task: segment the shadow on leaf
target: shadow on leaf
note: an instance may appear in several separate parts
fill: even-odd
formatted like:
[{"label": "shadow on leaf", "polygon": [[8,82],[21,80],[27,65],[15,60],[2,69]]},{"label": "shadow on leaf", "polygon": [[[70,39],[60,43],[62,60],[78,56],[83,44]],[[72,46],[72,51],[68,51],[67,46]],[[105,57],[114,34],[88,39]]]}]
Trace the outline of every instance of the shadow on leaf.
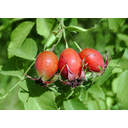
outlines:
[{"label": "shadow on leaf", "polygon": [[38,84],[35,84],[34,81],[27,79],[26,81],[27,87],[29,91],[29,97],[39,97],[44,93],[47,91],[48,91],[50,90],[46,87],[42,87]]}]

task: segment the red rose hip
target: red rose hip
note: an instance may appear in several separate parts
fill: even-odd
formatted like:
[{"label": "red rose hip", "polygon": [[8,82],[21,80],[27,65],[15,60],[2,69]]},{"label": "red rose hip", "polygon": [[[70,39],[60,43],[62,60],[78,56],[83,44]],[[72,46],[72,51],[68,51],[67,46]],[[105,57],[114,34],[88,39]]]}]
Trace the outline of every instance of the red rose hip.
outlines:
[{"label": "red rose hip", "polygon": [[63,51],[60,56],[58,66],[62,76],[66,79],[69,79],[67,80],[72,81],[78,78],[79,78],[80,75],[82,70],[82,62],[78,54],[75,50],[71,48],[68,48],[64,50]]},{"label": "red rose hip", "polygon": [[104,68],[104,62],[103,58],[100,53],[96,50],[91,48],[86,48],[82,50],[79,54],[79,55],[82,61],[83,59],[85,63],[84,69],[88,68],[89,71],[100,72],[102,68],[103,70]]},{"label": "red rose hip", "polygon": [[43,51],[45,52],[41,52],[37,57],[35,63],[35,67],[37,72],[40,78],[41,76],[42,78],[43,79],[41,80],[46,81],[53,77],[53,75],[57,72],[58,68],[58,61],[57,57],[53,52],[49,51]]}]

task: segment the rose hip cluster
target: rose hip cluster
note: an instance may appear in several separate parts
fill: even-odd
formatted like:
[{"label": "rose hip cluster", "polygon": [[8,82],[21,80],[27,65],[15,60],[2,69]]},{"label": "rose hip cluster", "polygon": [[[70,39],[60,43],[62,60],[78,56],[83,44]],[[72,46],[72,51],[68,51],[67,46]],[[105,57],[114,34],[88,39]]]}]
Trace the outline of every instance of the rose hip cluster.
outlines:
[{"label": "rose hip cluster", "polygon": [[[52,83],[58,79],[63,83],[72,87],[76,87],[81,85],[84,80],[85,82],[85,74],[87,71],[100,73],[103,74],[108,65],[107,54],[105,58],[105,63],[100,53],[96,50],[91,48],[87,48],[83,49],[80,53],[77,53],[74,49],[70,48],[66,48],[68,49],[63,50],[61,54],[60,53],[59,62],[56,55],[51,51],[45,51],[39,54],[36,59],[35,63],[35,67],[39,77],[38,79],[29,77],[30,79],[35,80],[36,85],[37,84],[41,84],[41,86],[48,86],[48,84]],[[55,75],[55,74],[58,70],[59,69],[60,74],[67,80],[63,80],[58,77],[57,78],[58,74]]]}]

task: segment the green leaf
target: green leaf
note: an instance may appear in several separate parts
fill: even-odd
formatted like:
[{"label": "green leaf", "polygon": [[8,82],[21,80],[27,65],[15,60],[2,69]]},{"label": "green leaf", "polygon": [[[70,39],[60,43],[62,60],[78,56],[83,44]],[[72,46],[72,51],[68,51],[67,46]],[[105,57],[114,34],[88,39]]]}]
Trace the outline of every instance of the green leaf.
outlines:
[{"label": "green leaf", "polygon": [[34,23],[30,21],[26,21],[22,23],[16,27],[13,31],[11,35],[11,42],[9,46],[9,48],[15,48],[13,47],[17,48],[20,47],[30,32],[32,28],[34,25]]},{"label": "green leaf", "polygon": [[36,43],[33,39],[29,38],[28,37],[21,47],[17,48],[13,48],[9,49],[9,52],[14,55],[19,57],[31,60],[35,60],[35,57],[37,53],[37,47]]},{"label": "green leaf", "polygon": [[[121,73],[123,70],[119,67],[120,68],[117,67],[113,69],[115,70],[112,71],[112,73]],[[126,50],[125,49],[125,51],[126,51]]]},{"label": "green leaf", "polygon": [[64,17],[64,25],[67,26],[74,25],[72,26],[77,26],[77,18],[69,18],[65,19]]},{"label": "green leaf", "polygon": [[[65,22],[66,21],[70,19],[72,18],[63,18]],[[60,22],[62,18],[56,18],[58,22]]]},{"label": "green leaf", "polygon": [[113,79],[112,84],[112,89],[114,93],[117,93],[118,85],[118,78],[114,78],[116,79]]},{"label": "green leaf", "polygon": [[2,36],[2,32],[0,32],[0,40]]},{"label": "green leaf", "polygon": [[57,108],[55,102],[55,97],[54,93],[48,90],[49,89],[45,87],[43,88],[39,85],[34,85],[34,82],[31,80],[27,80],[27,83],[25,80],[20,83],[20,87],[18,95],[20,100],[24,103],[24,106],[26,110],[57,110]]},{"label": "green leaf", "polygon": [[111,66],[115,67],[119,62],[123,55],[125,51],[124,49],[118,53],[117,54],[113,56],[113,57],[111,61],[110,59],[109,66]]},{"label": "green leaf", "polygon": [[10,25],[15,22],[21,20],[25,19],[23,18],[10,18],[12,19],[5,20],[5,21],[0,27],[0,31],[4,30],[5,29]]},{"label": "green leaf", "polygon": [[64,101],[64,104],[63,102],[65,110],[87,110],[87,108],[83,103],[78,100],[74,98],[75,99],[70,99],[66,101]]},{"label": "green leaf", "polygon": [[108,18],[109,29],[114,30],[112,31],[117,32],[120,26],[121,28],[122,26],[125,22],[125,18]]},{"label": "green leaf", "polygon": [[106,106],[105,101],[104,101],[100,99],[98,99],[98,102],[97,100],[100,110],[106,110]]},{"label": "green leaf", "polygon": [[[86,100],[86,104],[87,104],[89,110],[106,110],[106,105],[105,100],[103,100],[98,96],[93,93],[91,95],[92,99],[93,99],[95,100],[91,100],[90,98]],[[89,95],[90,95],[90,94],[89,93]]]},{"label": "green leaf", "polygon": [[51,33],[46,42],[44,46],[44,50],[45,50],[51,45],[55,43],[53,42],[55,42],[57,38],[56,37],[53,33]]},{"label": "green leaf", "polygon": [[13,57],[9,59],[6,63],[6,64],[1,67],[1,69],[0,73],[4,75],[16,76],[17,77],[21,78],[21,77],[23,74],[18,70],[17,69],[17,63],[19,59],[17,57]]},{"label": "green leaf", "polygon": [[126,34],[118,33],[117,36],[119,39],[124,41],[128,42],[128,36]]},{"label": "green leaf", "polygon": [[0,65],[0,72],[2,69],[2,65]]},{"label": "green leaf", "polygon": [[113,103],[113,98],[109,97],[107,97],[106,100],[107,109],[111,109],[111,107]]},{"label": "green leaf", "polygon": [[94,100],[90,100],[88,101],[87,102],[87,106],[89,110],[99,110],[98,103]]},{"label": "green leaf", "polygon": [[105,100],[105,95],[101,87],[97,85],[92,85],[91,88],[88,89],[88,92],[96,95],[100,98],[104,100]]},{"label": "green leaf", "polygon": [[50,34],[52,30],[55,25],[55,20],[51,18],[37,18],[36,21],[36,25],[37,33],[40,35],[46,37],[44,38],[48,38],[48,37]]},{"label": "green leaf", "polygon": [[105,71],[105,73],[101,76],[97,78],[99,79],[97,79],[95,84],[100,86],[111,76],[112,72],[119,62],[123,55],[125,50],[122,50],[122,51],[118,53],[114,56],[113,57],[110,61],[108,66]]},{"label": "green leaf", "polygon": [[71,20],[69,24],[70,25],[78,26],[77,25],[77,18],[71,18]]},{"label": "green leaf", "polygon": [[87,89],[81,88],[79,97],[78,97],[80,101],[82,101],[84,104],[87,99],[88,97],[88,92],[85,90]]},{"label": "green leaf", "polygon": [[98,80],[97,78],[96,83],[93,83],[100,86],[103,85],[103,84],[111,75],[114,68],[113,66],[108,66],[105,71],[105,72],[102,76],[98,77]]},{"label": "green leaf", "polygon": [[128,36],[126,34],[122,34],[121,33],[117,34],[117,36],[119,39],[124,41],[127,46],[128,46]]},{"label": "green leaf", "polygon": [[[32,28],[34,25],[34,23],[30,21],[26,21],[22,23],[16,27],[13,31],[11,35],[11,41],[8,48],[8,52],[11,48],[19,48],[25,40],[30,32]],[[9,53],[9,57],[13,56],[11,55],[13,54]]]},{"label": "green leaf", "polygon": [[65,95],[63,94],[59,95],[58,95],[55,100],[56,104],[58,108],[62,108],[63,106],[63,102],[65,99]]},{"label": "green leaf", "polygon": [[117,96],[122,105],[128,109],[128,98],[127,100],[128,94],[128,70],[126,70],[122,73],[121,74],[118,78],[118,80],[117,87],[118,85],[117,92]]},{"label": "green leaf", "polygon": [[[59,40],[56,42],[56,46],[57,45],[62,37],[62,32],[63,28],[60,32],[59,30],[59,26],[56,26],[51,33],[47,39],[45,45],[44,46],[44,50],[48,49],[48,48],[54,44],[57,39]],[[55,35],[54,32],[57,32]],[[59,31],[59,32],[58,33],[58,31]]]},{"label": "green leaf", "polygon": [[[77,26],[78,23],[77,18],[57,18],[55,19],[59,22],[58,23],[60,22],[59,27],[60,25],[60,29],[62,25],[63,27],[66,26]],[[61,24],[62,22],[63,24],[64,25]]]}]

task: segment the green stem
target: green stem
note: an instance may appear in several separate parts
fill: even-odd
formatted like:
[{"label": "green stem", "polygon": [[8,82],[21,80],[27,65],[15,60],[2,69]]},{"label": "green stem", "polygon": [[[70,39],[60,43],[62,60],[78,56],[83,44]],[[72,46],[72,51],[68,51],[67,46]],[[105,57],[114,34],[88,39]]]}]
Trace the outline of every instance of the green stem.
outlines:
[{"label": "green stem", "polygon": [[60,24],[61,22],[62,26],[63,28],[64,26],[64,18],[61,18]]},{"label": "green stem", "polygon": [[64,39],[66,46],[66,48],[68,48],[68,44],[66,38],[65,29],[63,29],[63,33]]},{"label": "green stem", "polygon": [[[16,86],[22,81],[25,75],[23,75],[19,81],[7,92],[4,96],[0,97],[0,100],[4,99]],[[29,67],[26,71],[25,74],[27,74],[27,73],[35,62],[35,60]]]},{"label": "green stem", "polygon": [[71,93],[66,97],[66,99],[70,99],[68,98],[74,93],[74,89],[72,89]]},{"label": "green stem", "polygon": [[[34,60],[33,62],[28,68],[25,73],[26,75],[27,73],[34,64],[35,62]],[[25,75],[24,74],[24,76],[25,76]]]},{"label": "green stem", "polygon": [[76,42],[74,40],[74,43],[81,53],[82,50]]},{"label": "green stem", "polygon": [[16,86],[22,81],[22,79],[16,83],[4,96],[0,97],[0,100],[4,99]]},{"label": "green stem", "polygon": [[82,50],[78,44],[74,39],[69,31],[67,30],[71,38],[76,46],[79,50],[81,53]]},{"label": "green stem", "polygon": [[[63,29],[63,35],[66,46],[67,49],[69,47],[67,42],[66,37],[65,29]],[[64,22],[64,18],[61,18],[61,22],[60,20],[62,27],[63,28],[65,28]]]}]

